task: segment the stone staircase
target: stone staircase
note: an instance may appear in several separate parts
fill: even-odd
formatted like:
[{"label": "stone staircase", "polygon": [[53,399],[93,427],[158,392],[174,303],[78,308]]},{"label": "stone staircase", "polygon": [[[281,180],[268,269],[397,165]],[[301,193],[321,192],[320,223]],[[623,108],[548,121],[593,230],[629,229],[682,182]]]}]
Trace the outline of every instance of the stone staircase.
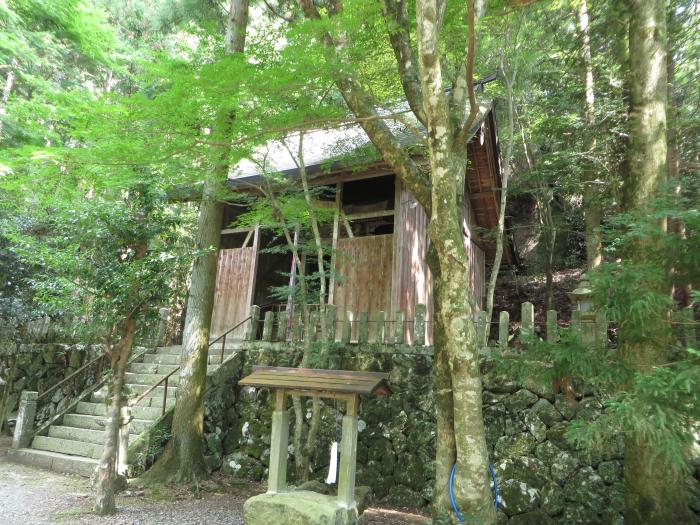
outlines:
[{"label": "stone staircase", "polygon": [[[35,435],[29,448],[8,449],[8,456],[18,462],[64,473],[72,473],[90,477],[94,471],[102,454],[104,442],[104,421],[107,409],[105,386],[79,402],[40,435]],[[163,379],[164,376],[178,368],[180,360],[181,345],[158,348],[141,356],[129,365],[125,378],[128,393],[130,397],[138,396]],[[129,443],[131,443],[159,419],[163,412],[164,386],[158,386],[132,408]],[[221,362],[221,344],[215,344],[209,349],[208,364],[208,376],[218,369]],[[166,406],[170,408],[176,403],[178,375],[177,371],[169,380]],[[223,358],[227,360],[240,346],[240,340],[227,341]]]}]

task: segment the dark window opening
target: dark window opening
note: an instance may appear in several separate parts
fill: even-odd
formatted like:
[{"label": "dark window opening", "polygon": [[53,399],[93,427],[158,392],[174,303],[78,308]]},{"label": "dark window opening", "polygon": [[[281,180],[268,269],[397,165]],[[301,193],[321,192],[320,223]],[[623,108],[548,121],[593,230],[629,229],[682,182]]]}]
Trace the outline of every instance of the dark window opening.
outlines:
[{"label": "dark window opening", "polygon": [[[261,306],[266,305],[286,303],[286,297],[282,297],[275,291],[280,287],[288,286],[292,260],[292,256],[286,248],[286,242],[284,238],[275,235],[269,230],[260,229],[261,239],[260,250],[258,255],[255,288],[253,296],[253,303]],[[263,312],[272,308],[268,306]]]},{"label": "dark window opening", "polygon": [[[394,230],[394,216],[392,215],[382,217],[369,219],[354,220],[349,223],[354,236],[359,237],[392,234]],[[345,236],[346,232],[341,231]]]},{"label": "dark window opening", "polygon": [[395,178],[393,174],[388,176],[384,176],[343,183],[342,198],[342,206],[344,214],[352,214],[388,210],[394,210],[395,184]]},{"label": "dark window opening", "polygon": [[244,247],[245,244],[248,248],[252,246],[252,238],[255,232],[245,232],[226,234],[221,235],[221,249],[228,249],[239,248]]}]

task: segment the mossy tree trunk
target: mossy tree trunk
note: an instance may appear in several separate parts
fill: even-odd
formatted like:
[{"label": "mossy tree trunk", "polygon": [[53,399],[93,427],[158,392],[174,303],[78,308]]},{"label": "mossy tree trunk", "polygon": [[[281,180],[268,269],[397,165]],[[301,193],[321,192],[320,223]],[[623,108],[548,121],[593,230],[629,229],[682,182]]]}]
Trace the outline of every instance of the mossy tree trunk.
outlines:
[{"label": "mossy tree trunk", "polygon": [[[666,3],[662,0],[629,0],[630,18],[629,36],[630,74],[630,101],[628,165],[624,188],[624,205],[627,211],[645,211],[668,176],[666,120],[667,88],[667,62]],[[625,453],[624,476],[626,504],[625,523],[633,525],[648,525],[691,522],[686,500],[683,475],[662,459],[642,435],[630,431],[625,437]],[[629,323],[620,322],[620,340],[622,354],[634,368],[643,373],[667,362],[671,339],[670,328],[666,318],[652,317],[641,326],[632,319]],[[643,263],[645,259],[645,242],[642,238],[628,253],[629,258]],[[660,221],[659,229],[666,225]]]},{"label": "mossy tree trunk", "polygon": [[[473,88],[473,62],[475,51],[475,8],[473,0],[468,1],[468,47],[450,93],[445,93],[440,51],[439,35],[444,11],[436,0],[417,0],[416,5],[416,26],[417,52],[413,51],[407,1],[383,0],[381,5],[405,94],[416,117],[427,128],[431,175],[424,174],[385,123],[376,117],[376,105],[366,89],[352,74],[352,65],[347,63],[344,37],[322,31],[320,36],[335,61],[348,65],[338,72],[336,84],[351,111],[362,119],[361,124],[370,139],[429,215],[429,235],[435,250],[430,258],[439,269],[439,282],[433,292],[435,313],[434,335],[438,392],[438,447],[434,515],[437,523],[458,522],[445,491],[453,463],[458,464],[453,493],[462,513],[470,523],[494,524],[496,516],[492,501],[481,401],[482,388],[479,370],[473,300],[468,286],[470,263],[462,230],[462,200],[467,159],[467,145],[478,110]],[[299,0],[307,18],[319,19],[320,15],[312,0]],[[342,10],[342,2],[335,0],[328,4],[329,15],[333,16]]]},{"label": "mossy tree trunk", "polygon": [[[214,301],[217,268],[224,208],[220,195],[229,172],[229,151],[225,149],[216,160],[214,172],[205,182],[199,209],[196,249],[201,254],[195,259],[188,297],[180,367],[177,402],[175,406],[172,427],[172,437],[163,455],[144,477],[144,481],[187,483],[205,477],[207,473],[204,455],[204,403],[211,321]],[[226,54],[243,53],[248,19],[248,0],[231,0],[227,17],[226,40]],[[228,108],[220,110],[214,125],[215,132],[223,141],[227,139],[234,114]]]}]

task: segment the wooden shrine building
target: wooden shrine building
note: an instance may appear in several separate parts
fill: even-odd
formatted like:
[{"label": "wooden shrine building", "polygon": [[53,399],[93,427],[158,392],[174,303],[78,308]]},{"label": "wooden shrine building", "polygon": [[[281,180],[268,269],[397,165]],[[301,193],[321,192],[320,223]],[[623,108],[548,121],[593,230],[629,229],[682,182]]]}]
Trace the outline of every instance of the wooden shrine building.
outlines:
[{"label": "wooden shrine building", "polygon": [[[335,211],[335,223],[323,232],[338,254],[335,264],[336,272],[343,277],[330,283],[327,302],[336,306],[340,322],[347,311],[376,313],[383,310],[390,321],[393,312],[404,311],[407,319],[412,319],[415,304],[428,304],[426,341],[432,341],[431,327],[432,279],[426,260],[429,240],[427,232],[428,220],[425,211],[385,162],[374,159],[365,161],[370,144],[360,127],[356,126],[339,130],[317,130],[305,134],[303,148],[306,167],[311,183],[332,188],[333,199],[323,204]],[[284,273],[291,274],[292,256],[288,253],[272,253],[264,248],[284,242],[262,228],[232,228],[241,207],[229,206],[224,218],[211,335],[216,337],[246,317],[252,304],[263,305],[275,302],[270,293],[271,287],[287,285]],[[467,169],[463,215],[464,241],[471,263],[470,288],[477,304],[482,308],[486,289],[486,264],[491,262],[495,248],[479,232],[497,227],[501,175],[496,125],[492,105],[487,105],[479,112],[468,147],[469,164]],[[239,164],[228,182],[234,191],[248,191],[260,181],[262,171],[279,173],[291,179],[300,177],[294,158],[289,154],[299,146],[292,141],[287,150],[278,142],[270,142],[261,156],[266,164],[245,161]],[[415,158],[426,158],[417,136],[407,130],[398,130],[400,140]],[[514,263],[515,255],[511,241],[506,240],[503,264]],[[334,161],[341,152],[344,161]]]}]

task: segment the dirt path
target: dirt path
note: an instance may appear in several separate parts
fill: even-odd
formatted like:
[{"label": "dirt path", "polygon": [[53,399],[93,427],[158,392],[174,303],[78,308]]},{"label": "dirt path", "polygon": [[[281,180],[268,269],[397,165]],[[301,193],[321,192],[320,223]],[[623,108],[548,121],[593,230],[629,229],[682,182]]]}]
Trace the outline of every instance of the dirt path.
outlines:
[{"label": "dirt path", "polygon": [[[243,503],[249,496],[264,489],[258,484],[244,484],[219,477],[202,484],[197,490],[164,488],[160,490],[128,490],[120,495],[117,501],[118,511],[116,515],[102,518],[91,513],[92,495],[88,480],[75,476],[58,474],[10,462],[4,454],[8,443],[5,437],[0,439],[0,522],[4,525],[40,525],[49,524],[72,525],[214,525],[218,524],[243,525]],[[425,517],[395,510],[371,508],[363,516],[362,525],[425,525],[427,521]]]}]

